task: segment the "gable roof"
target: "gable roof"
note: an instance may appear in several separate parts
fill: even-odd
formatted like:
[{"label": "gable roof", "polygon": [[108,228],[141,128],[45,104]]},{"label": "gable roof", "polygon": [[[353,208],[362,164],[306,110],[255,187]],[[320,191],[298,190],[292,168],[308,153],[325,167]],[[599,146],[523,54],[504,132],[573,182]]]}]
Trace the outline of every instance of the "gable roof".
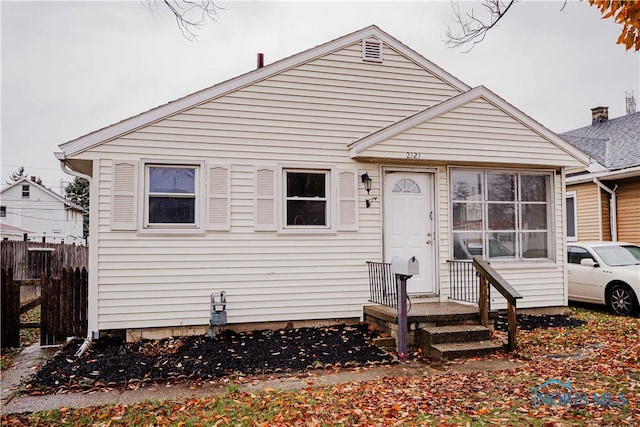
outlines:
[{"label": "gable roof", "polygon": [[362,29],[252,71],[155,108],[112,125],[60,145],[63,153],[57,156],[60,160],[76,154],[163,119],[199,105],[238,89],[275,75],[284,71],[351,45],[364,39],[372,37],[376,38],[391,48],[397,51],[461,92],[466,92],[470,87],[379,28],[375,24]]},{"label": "gable roof", "polygon": [[0,194],[5,192],[11,188],[26,183],[35,186],[57,200],[63,203],[70,208],[86,212],[86,210],[81,206],[75,203],[74,203],[55,192],[49,189],[44,186],[33,181],[26,177],[25,177],[9,185],[1,190]]},{"label": "gable roof", "polygon": [[590,165],[590,158],[584,153],[565,141],[557,135],[485,87],[479,86],[474,88],[426,109],[375,132],[350,144],[351,157],[356,157],[365,150],[381,142],[441,115],[447,112],[481,98],[489,102],[535,132],[572,157],[586,165]]},{"label": "gable roof", "polygon": [[610,171],[625,169],[640,166],[640,112],[634,113],[566,132],[561,134],[564,139],[576,147],[595,158],[599,163]]},{"label": "gable roof", "polygon": [[24,234],[31,234],[34,232],[33,231],[26,229],[14,226],[8,224],[0,223],[0,231],[1,231],[3,235],[13,235],[20,236]]}]

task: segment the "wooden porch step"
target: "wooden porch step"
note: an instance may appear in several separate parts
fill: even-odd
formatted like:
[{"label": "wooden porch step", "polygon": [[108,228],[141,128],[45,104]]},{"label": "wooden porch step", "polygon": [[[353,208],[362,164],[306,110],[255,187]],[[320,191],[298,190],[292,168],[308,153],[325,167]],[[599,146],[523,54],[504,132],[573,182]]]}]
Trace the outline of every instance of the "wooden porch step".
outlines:
[{"label": "wooden porch step", "polygon": [[490,354],[500,350],[503,348],[502,344],[491,341],[477,341],[458,343],[443,343],[430,346],[430,357],[440,360],[474,357]]}]

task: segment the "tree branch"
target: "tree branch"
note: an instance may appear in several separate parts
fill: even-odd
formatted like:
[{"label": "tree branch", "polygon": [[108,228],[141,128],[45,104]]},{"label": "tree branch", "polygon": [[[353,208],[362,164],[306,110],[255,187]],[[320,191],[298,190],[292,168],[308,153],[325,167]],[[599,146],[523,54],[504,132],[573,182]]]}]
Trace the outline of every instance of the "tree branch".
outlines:
[{"label": "tree branch", "polygon": [[465,52],[469,51],[477,44],[483,41],[486,36],[487,32],[495,26],[509,10],[516,0],[511,0],[507,3],[503,0],[483,0],[482,5],[488,11],[488,17],[483,19],[475,16],[473,8],[470,12],[463,15],[460,10],[460,5],[458,1],[452,1],[451,3],[454,15],[454,26],[459,27],[456,32],[449,24],[446,34],[445,42],[449,47],[454,48],[461,47],[471,43],[471,46]]},{"label": "tree branch", "polygon": [[146,4],[146,8],[154,15],[158,13],[159,8],[158,3],[159,1],[171,11],[176,19],[176,23],[182,34],[186,39],[192,41],[197,39],[197,32],[209,21],[217,23],[219,18],[218,11],[225,9],[215,4],[212,0],[143,0]]}]

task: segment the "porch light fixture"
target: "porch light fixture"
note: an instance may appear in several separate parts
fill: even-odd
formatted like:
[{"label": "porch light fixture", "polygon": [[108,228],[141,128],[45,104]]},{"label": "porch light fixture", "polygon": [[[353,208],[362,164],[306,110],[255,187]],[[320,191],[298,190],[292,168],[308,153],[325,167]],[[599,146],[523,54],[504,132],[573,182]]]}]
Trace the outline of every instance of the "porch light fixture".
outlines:
[{"label": "porch light fixture", "polygon": [[371,187],[372,179],[369,177],[367,172],[365,172],[365,173],[361,175],[361,180],[368,195],[370,193]]}]

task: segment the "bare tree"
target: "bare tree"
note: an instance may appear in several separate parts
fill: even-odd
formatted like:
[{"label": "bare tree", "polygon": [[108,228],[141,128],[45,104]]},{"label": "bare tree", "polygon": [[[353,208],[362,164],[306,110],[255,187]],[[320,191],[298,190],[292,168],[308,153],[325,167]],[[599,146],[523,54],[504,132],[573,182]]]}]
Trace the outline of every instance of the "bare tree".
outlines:
[{"label": "bare tree", "polygon": [[488,31],[493,28],[508,11],[515,2],[515,0],[504,1],[502,0],[483,0],[481,4],[485,13],[477,14],[473,8],[469,12],[463,13],[460,9],[460,3],[456,1],[451,2],[454,15],[454,27],[449,25],[446,33],[445,42],[449,47],[455,48],[464,46],[472,43],[470,47],[465,52],[469,51],[477,44],[483,41]]},{"label": "bare tree", "polygon": [[174,14],[178,27],[186,39],[193,40],[197,38],[197,32],[209,21],[217,23],[219,18],[218,11],[223,9],[210,0],[142,0],[145,6],[152,14],[156,15],[161,7],[166,7]]}]

